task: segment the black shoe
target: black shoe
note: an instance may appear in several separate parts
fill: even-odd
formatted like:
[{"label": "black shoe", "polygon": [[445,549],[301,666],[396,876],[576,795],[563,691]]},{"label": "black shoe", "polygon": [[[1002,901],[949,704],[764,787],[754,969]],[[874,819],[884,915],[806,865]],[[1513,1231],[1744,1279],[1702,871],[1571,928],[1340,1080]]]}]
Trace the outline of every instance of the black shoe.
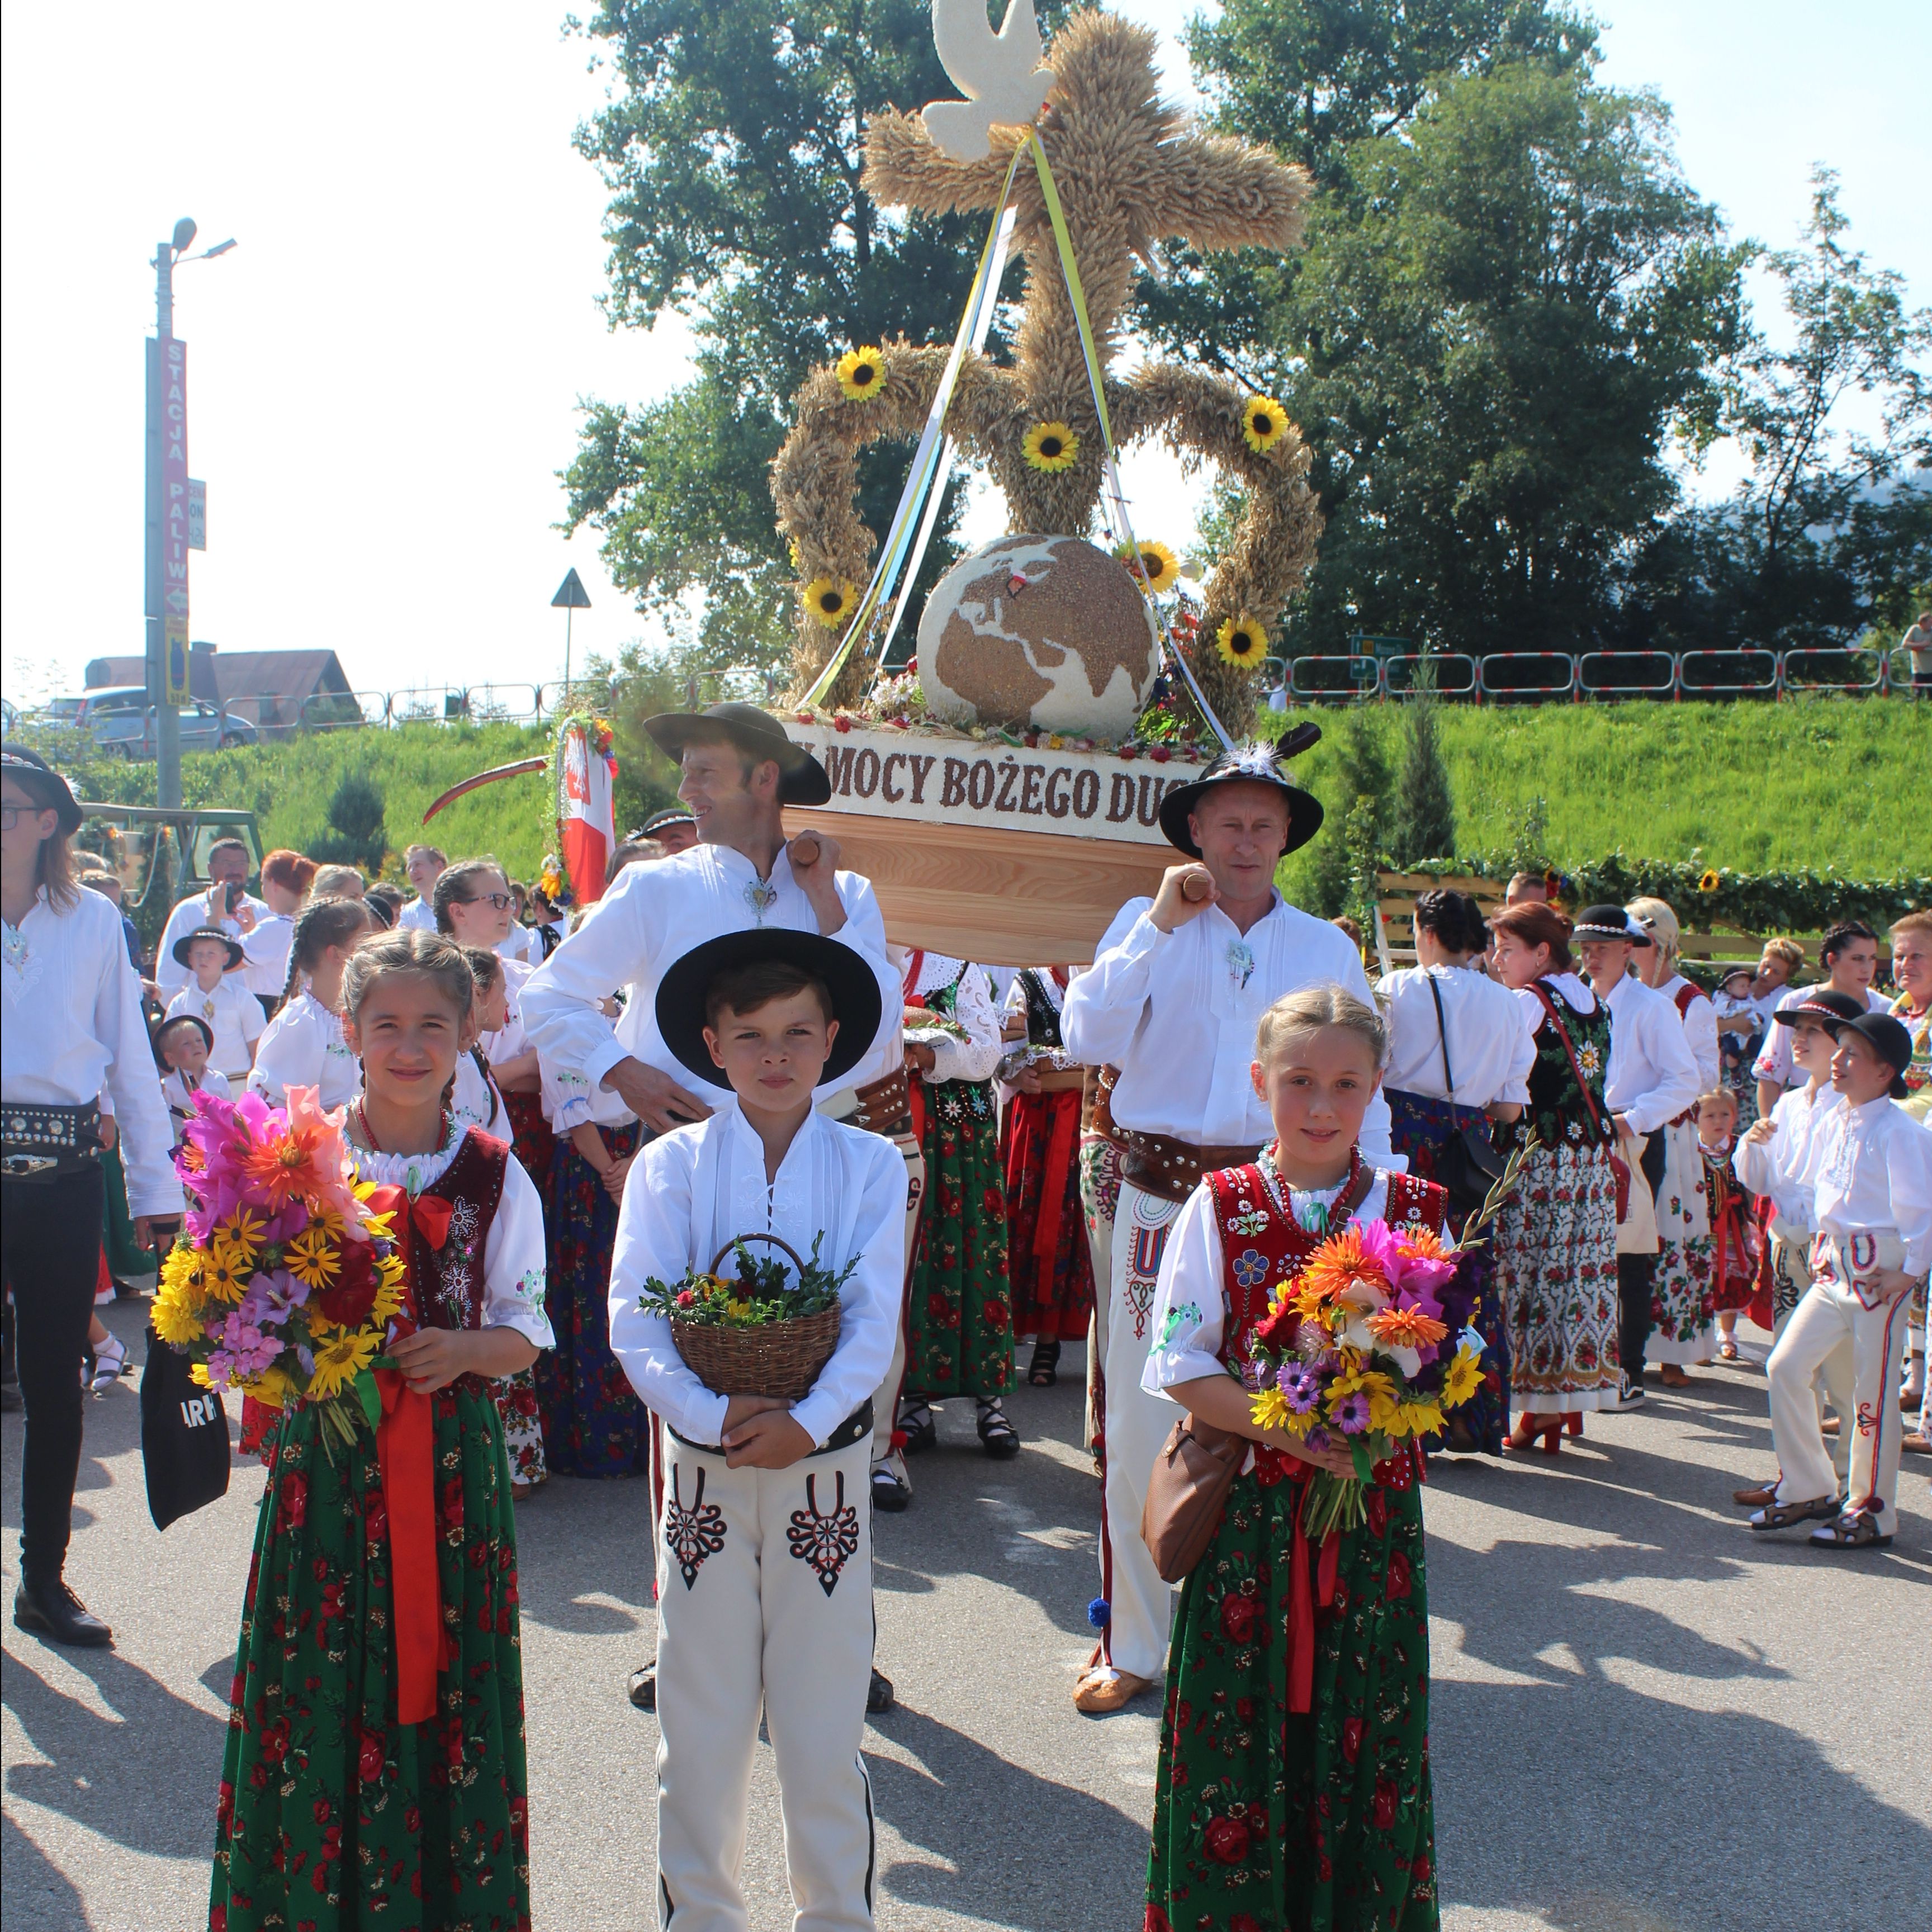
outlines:
[{"label": "black shoe", "polygon": [[895,1693],[892,1682],[875,1667],[871,1671],[866,1703],[868,1715],[877,1716],[889,1713],[895,1705]]},{"label": "black shoe", "polygon": [[998,1401],[979,1404],[976,1427],[986,1455],[994,1460],[1007,1460],[1020,1454],[1021,1439]]},{"label": "black shoe", "polygon": [[869,1488],[874,1509],[888,1513],[902,1513],[908,1508],[912,1494],[909,1484],[889,1466],[883,1464],[872,1470]]},{"label": "black shoe", "polygon": [[112,1645],[110,1627],[90,1612],[62,1580],[56,1579],[50,1582],[30,1583],[23,1580],[16,1590],[14,1614],[15,1626],[57,1642],[76,1647],[100,1648]]},{"label": "black shoe", "polygon": [[898,1420],[898,1434],[904,1438],[900,1445],[901,1454],[910,1456],[931,1449],[937,1442],[937,1426],[929,1404],[922,1400],[902,1405]]},{"label": "black shoe", "polygon": [[656,1706],[656,1666],[655,1661],[634,1670],[629,1679],[628,1697],[634,1707],[641,1711],[655,1713]]}]

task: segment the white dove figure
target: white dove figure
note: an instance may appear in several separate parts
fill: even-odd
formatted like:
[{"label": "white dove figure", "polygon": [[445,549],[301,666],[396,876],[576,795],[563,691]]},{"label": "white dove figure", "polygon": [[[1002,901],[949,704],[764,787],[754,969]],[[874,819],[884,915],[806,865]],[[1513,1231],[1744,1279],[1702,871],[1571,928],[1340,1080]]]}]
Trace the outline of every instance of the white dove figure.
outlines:
[{"label": "white dove figure", "polygon": [[940,64],[968,100],[928,104],[921,116],[933,144],[949,158],[966,162],[988,153],[989,129],[994,124],[1029,126],[1036,117],[1056,77],[1053,69],[1040,64],[1042,46],[1032,0],[1010,0],[1001,28],[995,36],[988,23],[985,0],[932,0],[933,37]]}]

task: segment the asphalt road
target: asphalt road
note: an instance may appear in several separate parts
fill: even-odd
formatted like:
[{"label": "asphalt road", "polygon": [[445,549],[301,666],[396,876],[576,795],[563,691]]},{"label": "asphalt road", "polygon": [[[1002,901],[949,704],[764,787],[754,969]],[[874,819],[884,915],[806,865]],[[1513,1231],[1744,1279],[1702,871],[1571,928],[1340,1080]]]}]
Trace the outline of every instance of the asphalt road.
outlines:
[{"label": "asphalt road", "polygon": [[[1932,1891],[1932,1527],[1924,1460],[1906,1466],[1901,1535],[1889,1552],[1844,1558],[1750,1538],[1729,1492],[1772,1466],[1762,1376],[1755,1366],[1600,1421],[1558,1459],[1439,1466],[1426,1496],[1436,1678],[1432,1730],[1444,1922],[1454,1932],[1888,1931],[1923,1924]],[[1078,1451],[1078,1353],[1060,1388],[1014,1399],[1026,1453],[1002,1466],[978,1454],[969,1403],[942,1414],[940,1448],[918,1463],[914,1510],[878,1524],[880,1657],[902,1700],[868,1736],[881,1834],[878,1922],[889,1931],[998,1925],[1050,1932],[1137,1932],[1155,1759],[1154,1702],[1098,1723],[1072,1712],[1067,1690],[1088,1648],[1097,1486]],[[133,1381],[91,1404],[70,1576],[118,1633],[112,1653],[61,1653],[5,1626],[0,1911],[8,1932],[205,1925],[206,1874],[232,1648],[262,1476],[238,1466],[226,1501],[157,1535],[146,1512]],[[624,1678],[652,1646],[644,1486],[556,1480],[523,1508],[520,1526],[536,1922],[578,1932],[652,1927],[654,1721],[628,1707]],[[774,1782],[760,1748],[746,1880],[756,1932],[789,1925]],[[18,1416],[4,1428],[7,1600],[16,1580]],[[141,1306],[122,1303],[108,1319],[137,1341]]]}]

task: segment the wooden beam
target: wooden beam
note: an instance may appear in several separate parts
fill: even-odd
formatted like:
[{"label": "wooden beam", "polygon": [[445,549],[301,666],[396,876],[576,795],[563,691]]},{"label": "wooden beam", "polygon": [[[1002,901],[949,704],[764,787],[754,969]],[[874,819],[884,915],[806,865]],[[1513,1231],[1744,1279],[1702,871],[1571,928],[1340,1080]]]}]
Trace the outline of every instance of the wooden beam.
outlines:
[{"label": "wooden beam", "polygon": [[784,816],[788,834],[815,827],[838,842],[840,867],[869,878],[880,902],[888,937],[899,944],[984,963],[1016,966],[1089,964],[1107,927],[1126,899],[1154,894],[1166,868],[1184,860],[1169,846],[890,820],[818,808],[788,808]]}]

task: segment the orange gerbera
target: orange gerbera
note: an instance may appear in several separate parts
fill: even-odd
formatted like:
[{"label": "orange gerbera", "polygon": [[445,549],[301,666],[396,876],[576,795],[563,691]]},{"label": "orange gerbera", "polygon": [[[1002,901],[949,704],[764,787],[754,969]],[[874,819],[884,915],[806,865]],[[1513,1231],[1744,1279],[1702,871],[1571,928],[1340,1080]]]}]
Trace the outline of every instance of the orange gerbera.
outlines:
[{"label": "orange gerbera", "polygon": [[1454,1252],[1445,1246],[1435,1232],[1426,1228],[1418,1228],[1402,1237],[1401,1250],[1406,1256],[1416,1258],[1453,1263],[1457,1259]]},{"label": "orange gerbera", "polygon": [[1442,1341],[1449,1332],[1445,1324],[1417,1307],[1403,1308],[1387,1307],[1368,1316],[1367,1327],[1378,1342],[1390,1348],[1418,1348]]},{"label": "orange gerbera", "polygon": [[250,1144],[242,1164],[254,1198],[266,1206],[272,1214],[278,1213],[293,1199],[321,1193],[326,1181],[316,1160],[316,1135],[292,1126],[283,1131],[266,1131]]},{"label": "orange gerbera", "polygon": [[1379,1306],[1387,1298],[1390,1283],[1382,1269],[1365,1254],[1358,1229],[1351,1227],[1328,1238],[1309,1259],[1299,1280],[1298,1299],[1319,1306],[1348,1301],[1358,1305]]}]

